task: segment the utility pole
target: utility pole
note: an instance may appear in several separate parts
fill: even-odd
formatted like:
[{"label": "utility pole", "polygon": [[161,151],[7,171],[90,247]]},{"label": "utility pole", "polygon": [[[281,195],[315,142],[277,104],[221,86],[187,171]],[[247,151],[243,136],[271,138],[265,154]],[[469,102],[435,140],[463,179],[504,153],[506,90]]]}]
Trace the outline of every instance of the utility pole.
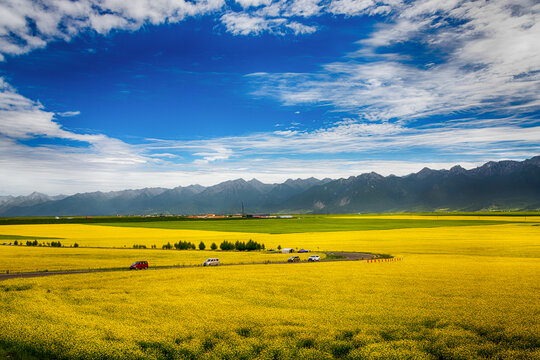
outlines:
[{"label": "utility pole", "polygon": [[244,204],[243,201],[241,202],[242,206],[242,217],[246,217],[245,216]]}]

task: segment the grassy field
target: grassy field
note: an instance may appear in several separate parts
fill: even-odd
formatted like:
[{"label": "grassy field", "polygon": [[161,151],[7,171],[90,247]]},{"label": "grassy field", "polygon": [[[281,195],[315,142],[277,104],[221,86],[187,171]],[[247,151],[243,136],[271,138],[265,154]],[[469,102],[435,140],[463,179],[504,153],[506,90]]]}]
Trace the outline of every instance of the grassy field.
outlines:
[{"label": "grassy field", "polygon": [[[187,250],[135,249],[74,248],[37,247],[15,246],[1,246],[0,251],[0,273],[9,273],[47,271],[103,269],[111,269],[115,268],[126,269],[134,262],[138,260],[147,260],[151,268],[155,268],[171,266],[182,266],[201,265],[208,258],[219,258],[221,264],[244,264],[285,261],[291,256],[287,254],[262,252],[239,252]],[[312,253],[295,254],[306,260]],[[321,259],[327,255],[320,253]]]},{"label": "grassy field", "polygon": [[[470,226],[412,227],[395,229],[315,232],[276,234],[256,232],[227,232],[181,229],[80,225],[7,225],[0,228],[2,234],[28,236],[61,237],[63,243],[77,242],[83,246],[129,246],[140,243],[149,245],[178,240],[196,241],[249,239],[265,243],[267,247],[283,246],[327,250],[364,251],[405,256],[403,261],[382,263],[348,262],[172,269],[153,271],[86,274],[29,279],[13,279],[0,282],[0,352],[24,358],[107,359],[504,359],[540,359],[540,227],[536,221],[505,221],[494,224],[469,222]],[[75,251],[74,264],[98,258],[114,262],[116,255],[107,260],[105,254],[162,254],[172,257],[158,261],[174,261],[173,256],[184,256],[182,251],[115,249],[61,249],[1,246],[0,252],[13,251],[9,263],[24,262],[16,251],[33,251],[36,259],[53,259],[61,251]]]},{"label": "grassy field", "polygon": [[[416,228],[429,228],[459,226],[486,225],[502,224],[512,222],[526,221],[525,217],[521,218],[515,218],[493,217],[492,219],[474,218],[462,216],[450,217],[439,217],[435,216],[429,217],[401,215],[403,216],[387,216],[383,217],[369,216],[318,217],[314,216],[291,219],[279,219],[225,220],[185,221],[126,222],[104,223],[99,225],[130,227],[138,227],[168,229],[197,230],[228,232],[283,234],[314,232],[359,231]],[[540,217],[529,217],[530,221],[540,222]]]},{"label": "grassy field", "polygon": [[246,241],[250,239],[265,244],[267,248],[276,248],[279,244],[283,247],[304,248],[316,251],[347,251],[370,252],[390,254],[454,254],[488,256],[513,256],[540,257],[540,248],[539,244],[540,228],[537,223],[504,222],[499,225],[459,226],[428,228],[414,228],[383,230],[319,232],[276,234],[169,229],[71,224],[49,225],[7,225],[0,228],[1,232],[5,234],[62,238],[62,244],[69,246],[75,243],[85,247],[104,247],[130,248],[135,244],[142,244],[148,247],[155,245],[159,248],[168,242],[172,243],[182,240],[197,244],[203,240],[208,247],[212,242],[220,243],[225,240],[232,241]]}]

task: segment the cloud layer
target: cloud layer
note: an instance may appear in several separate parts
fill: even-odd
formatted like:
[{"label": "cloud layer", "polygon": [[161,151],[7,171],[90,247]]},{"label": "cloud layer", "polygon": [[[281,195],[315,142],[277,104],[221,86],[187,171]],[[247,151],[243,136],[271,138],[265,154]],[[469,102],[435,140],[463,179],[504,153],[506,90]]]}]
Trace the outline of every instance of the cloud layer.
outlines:
[{"label": "cloud layer", "polygon": [[[253,94],[275,97],[286,105],[311,104],[331,105],[337,110],[350,112],[367,121],[409,120],[436,115],[472,111],[510,114],[534,112],[540,109],[540,40],[540,3],[526,0],[513,2],[511,7],[507,1],[441,1],[430,0],[416,2],[402,7],[400,12],[392,17],[393,21],[381,26],[368,38],[358,43],[359,50],[340,61],[323,65],[318,73],[251,74],[258,85]],[[429,52],[435,55],[428,60],[415,59],[413,54],[407,54],[397,51],[404,46],[424,48],[422,55]],[[355,11],[343,5],[351,14]]]},{"label": "cloud layer", "polygon": [[[50,41],[67,41],[84,32],[92,31],[104,35],[112,31],[134,31],[147,24],[177,23],[188,17],[213,16],[223,29],[236,36],[257,36],[266,32],[279,36],[305,36],[323,30],[318,21],[325,16],[336,18],[358,16],[384,17],[385,21],[357,43],[357,50],[332,63],[322,64],[319,71],[312,73],[256,73],[245,77],[253,86],[253,96],[274,98],[285,106],[321,106],[340,115],[340,121],[313,129],[303,129],[300,123],[285,130],[199,140],[140,139],[134,145],[99,133],[84,133],[67,129],[61,125],[61,118],[80,115],[76,110],[55,114],[36,101],[25,97],[0,77],[0,181],[3,194],[18,194],[37,190],[53,193],[99,190],[117,190],[129,187],[186,185],[193,183],[211,184],[237,177],[256,177],[267,182],[282,181],[290,177],[336,177],[354,175],[367,171],[402,174],[418,170],[426,165],[440,169],[457,163],[470,168],[486,160],[528,157],[540,153],[540,41],[540,4],[534,0],[451,1],[347,0],[321,1],[244,0],[230,1],[136,0],[127,2],[112,0],[50,0],[46,1],[7,0],[0,2],[0,58],[18,56],[46,46]],[[402,50],[410,48],[421,49],[418,54]],[[45,140],[56,139],[56,146]]]}]

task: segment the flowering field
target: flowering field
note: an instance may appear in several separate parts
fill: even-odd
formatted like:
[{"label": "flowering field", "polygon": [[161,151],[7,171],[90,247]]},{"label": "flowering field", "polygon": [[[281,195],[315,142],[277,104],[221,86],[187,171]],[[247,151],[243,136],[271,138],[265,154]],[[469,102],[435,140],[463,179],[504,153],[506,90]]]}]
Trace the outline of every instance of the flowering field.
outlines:
[{"label": "flowering field", "polygon": [[[260,252],[235,252],[188,250],[182,251],[154,249],[115,249],[93,248],[67,248],[12,246],[0,247],[0,274],[8,272],[12,273],[25,272],[71,270],[106,269],[127,269],[134,261],[143,260],[148,261],[151,269],[160,267],[201,265],[208,258],[219,258],[221,264],[244,264],[287,261],[291,254]],[[298,254],[302,260],[306,260],[312,253]],[[322,259],[327,255],[319,253]]]},{"label": "flowering field", "polygon": [[[51,225],[6,227],[15,234],[25,236],[61,237],[63,242],[77,241],[80,245],[127,246],[145,241],[149,244],[171,241],[206,239],[252,239],[273,247],[278,245],[326,250],[368,251],[404,256],[404,261],[379,263],[349,262],[240,266],[207,268],[164,269],[153,271],[98,273],[28,279],[11,279],[0,282],[0,355],[15,355],[21,358],[112,359],[416,359],[540,359],[540,227],[534,222],[516,222],[495,225],[281,234],[241,233],[80,225]],[[37,258],[54,258],[54,253],[45,256],[46,251],[88,251],[88,259],[104,257],[106,253],[164,254],[168,256],[183,256],[183,251],[116,249],[62,249],[1,246],[0,252],[34,250]],[[10,262],[21,256],[13,253]],[[248,254],[230,253],[233,257]]]},{"label": "flowering field", "polygon": [[265,359],[336,358],[415,359],[538,358],[540,345],[538,315],[540,310],[538,301],[540,269],[538,259],[436,255],[410,255],[403,262],[370,264],[358,262],[175,269],[149,272],[90,274],[7,281],[0,283],[0,299],[3,305],[0,309],[0,341],[6,352],[72,359],[104,358],[175,359],[242,359],[254,358]]},{"label": "flowering field", "polygon": [[150,247],[155,244],[158,248],[169,242],[188,241],[197,244],[202,241],[208,246],[213,242],[219,244],[223,241],[246,241],[250,239],[265,244],[267,248],[276,248],[279,244],[283,247],[304,248],[316,251],[353,251],[395,254],[424,253],[471,254],[503,256],[519,256],[540,257],[540,249],[537,244],[540,231],[540,222],[515,222],[490,225],[458,226],[427,228],[413,228],[382,230],[315,232],[280,234],[194,230],[107,226],[72,224],[50,225],[5,225],[0,227],[0,234],[26,236],[30,239],[34,236],[59,238],[63,245],[70,246],[76,243],[81,247],[130,248],[135,244],[141,244]]}]

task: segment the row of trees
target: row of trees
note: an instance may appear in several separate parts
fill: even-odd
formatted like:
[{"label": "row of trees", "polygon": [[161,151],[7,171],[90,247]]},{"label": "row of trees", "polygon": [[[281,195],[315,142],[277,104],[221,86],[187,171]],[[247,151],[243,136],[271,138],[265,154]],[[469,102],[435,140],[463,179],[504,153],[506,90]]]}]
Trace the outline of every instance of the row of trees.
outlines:
[{"label": "row of trees", "polygon": [[[62,247],[62,245],[60,241],[53,241],[49,243],[40,243],[36,240],[32,241],[28,241],[26,242],[26,246],[43,246],[58,247]],[[18,245],[18,242],[16,241],[15,240],[14,245]],[[78,247],[78,245],[76,244],[77,246],[75,247]]]},{"label": "row of trees", "polygon": [[[234,242],[224,241],[220,244],[219,249],[226,251],[230,251],[234,250],[239,251],[246,251],[265,250],[265,245],[257,242],[250,239],[248,242],[238,241]],[[173,249],[182,250],[195,250],[196,248],[195,244],[185,241],[180,241],[177,243],[172,244],[169,242],[161,247],[167,250]],[[198,246],[199,250],[205,250],[206,246],[204,242],[201,241]],[[217,244],[214,242],[210,246],[211,250],[217,250],[218,248]],[[134,248],[147,248],[143,245],[134,245]]]},{"label": "row of trees", "polygon": [[220,245],[220,249],[223,250],[227,251],[228,250],[247,251],[264,250],[266,246],[250,239],[247,243],[242,241],[237,241],[234,243],[227,241],[223,241]]},{"label": "row of trees", "polygon": [[180,241],[171,245],[171,243],[169,242],[161,247],[164,249],[170,250],[170,249],[174,248],[178,250],[192,250],[196,249],[196,247],[193,243],[185,241]]}]

